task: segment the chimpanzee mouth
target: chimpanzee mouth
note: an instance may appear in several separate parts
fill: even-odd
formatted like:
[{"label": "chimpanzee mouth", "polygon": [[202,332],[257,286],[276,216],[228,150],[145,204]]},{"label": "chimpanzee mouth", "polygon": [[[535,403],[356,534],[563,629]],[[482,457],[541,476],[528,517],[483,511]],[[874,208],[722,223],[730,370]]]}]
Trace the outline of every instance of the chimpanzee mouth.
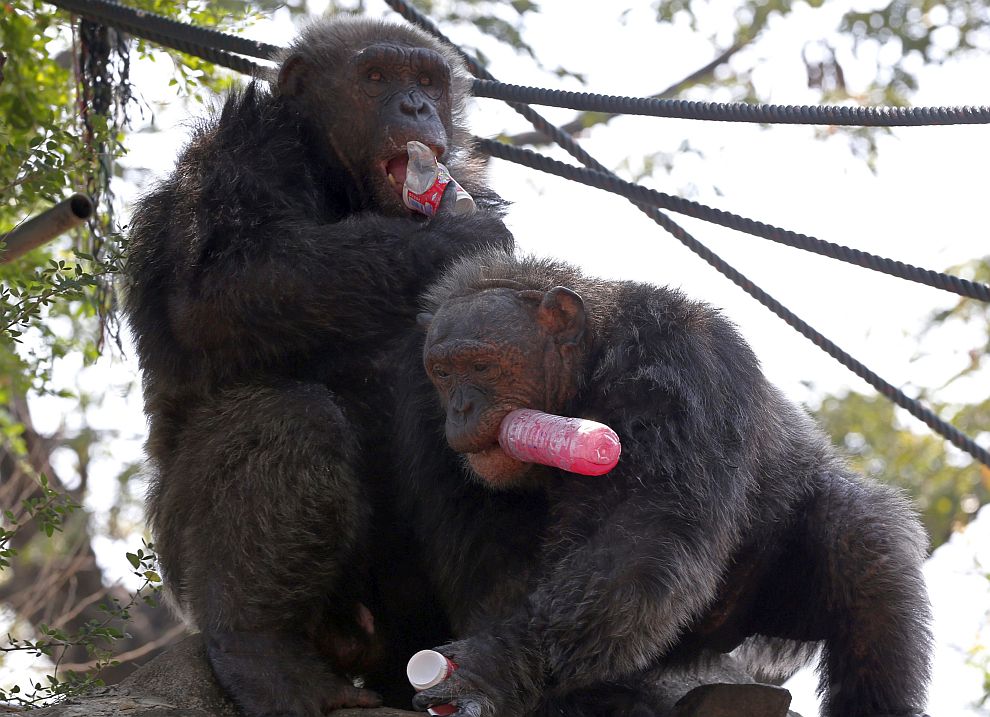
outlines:
[{"label": "chimpanzee mouth", "polygon": [[501,454],[507,456],[502,449],[499,443],[496,442],[492,444],[473,452],[472,452],[467,455],[490,459],[497,457]]},{"label": "chimpanzee mouth", "polygon": [[383,171],[392,189],[401,197],[403,186],[406,180],[406,176],[408,163],[408,154],[404,149],[401,153],[397,154],[388,160],[383,165]]},{"label": "chimpanzee mouth", "polygon": [[[381,170],[385,177],[389,185],[402,200],[403,189],[407,176],[409,158],[407,149],[403,146],[402,150],[389,158],[381,164]],[[443,155],[445,147],[429,144],[427,146],[431,149],[435,157],[439,160]]]},{"label": "chimpanzee mouth", "polygon": [[506,453],[497,442],[489,446],[476,451],[464,454],[465,461],[474,474],[480,478],[488,486],[494,488],[507,487],[517,482],[528,472],[529,466],[517,460]]}]

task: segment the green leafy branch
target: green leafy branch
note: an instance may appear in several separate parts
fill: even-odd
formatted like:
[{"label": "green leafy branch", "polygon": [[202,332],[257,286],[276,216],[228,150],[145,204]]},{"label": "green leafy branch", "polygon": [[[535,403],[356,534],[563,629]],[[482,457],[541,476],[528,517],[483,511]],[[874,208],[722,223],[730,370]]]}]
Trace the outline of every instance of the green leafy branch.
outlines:
[{"label": "green leafy branch", "polygon": [[50,538],[57,531],[61,532],[62,526],[66,517],[80,507],[71,497],[52,488],[46,475],[41,474],[34,477],[41,491],[39,495],[30,497],[21,502],[21,514],[15,514],[13,510],[8,509],[3,512],[4,523],[0,525],[0,572],[10,566],[10,560],[17,556],[17,550],[10,546],[14,538],[28,521],[36,522],[42,532]]},{"label": "green leafy branch", "polygon": [[[162,581],[156,567],[157,560],[152,544],[145,541],[142,548],[125,554],[133,569],[133,574],[144,581],[125,604],[113,596],[97,607],[105,616],[102,620],[90,620],[73,632],[44,624],[35,627],[40,637],[34,640],[19,639],[7,634],[7,644],[0,647],[0,653],[24,652],[34,657],[47,657],[54,663],[51,672],[40,679],[32,681],[29,686],[14,685],[8,688],[0,688],[0,702],[23,707],[37,706],[80,694],[104,684],[99,675],[104,668],[120,664],[114,659],[113,645],[129,635],[121,628],[131,620],[131,611],[139,602],[157,607]],[[67,670],[60,673],[59,668],[65,653],[72,647],[83,647],[91,660],[85,671]],[[52,510],[57,515],[59,506],[54,506]],[[57,521],[52,529],[59,529]]]}]

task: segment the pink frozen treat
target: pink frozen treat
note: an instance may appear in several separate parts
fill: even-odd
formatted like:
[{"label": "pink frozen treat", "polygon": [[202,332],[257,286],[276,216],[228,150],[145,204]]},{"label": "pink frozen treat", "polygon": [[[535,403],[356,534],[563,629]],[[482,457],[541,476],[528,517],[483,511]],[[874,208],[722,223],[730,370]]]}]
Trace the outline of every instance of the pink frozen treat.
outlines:
[{"label": "pink frozen treat", "polygon": [[611,470],[617,464],[621,450],[619,438],[612,429],[605,425],[591,420],[558,416],[529,409],[518,409],[509,413],[503,420],[500,427],[499,444],[504,452],[520,461],[547,465],[583,475],[601,475]]},{"label": "pink frozen treat", "polygon": [[[440,653],[433,650],[421,650],[413,655],[407,663],[407,676],[411,684],[417,692],[433,687],[448,678],[456,668],[456,664]],[[454,713],[458,709],[453,705],[445,704],[431,706],[428,710],[429,714],[439,717],[445,717]]]}]

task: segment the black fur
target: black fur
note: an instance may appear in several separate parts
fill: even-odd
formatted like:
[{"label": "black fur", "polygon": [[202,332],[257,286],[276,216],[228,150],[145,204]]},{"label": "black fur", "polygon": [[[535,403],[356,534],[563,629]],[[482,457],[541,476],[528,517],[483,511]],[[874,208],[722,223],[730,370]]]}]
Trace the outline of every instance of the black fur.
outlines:
[{"label": "black fur", "polygon": [[[415,698],[420,707],[452,701],[471,717],[549,712],[568,714],[651,714],[650,671],[715,650],[725,652],[742,645],[750,658],[764,652],[765,669],[822,643],[821,688],[828,717],[918,713],[924,710],[930,658],[930,610],[921,573],[927,540],[907,501],[895,490],[850,472],[817,425],[766,381],[751,350],[732,325],[715,310],[669,289],[632,282],[609,282],[587,277],[563,263],[490,255],[459,263],[427,296],[426,310],[460,311],[451,300],[501,286],[546,291],[560,284],[583,297],[587,323],[573,397],[553,412],[603,421],[620,435],[623,451],[617,468],[597,479],[536,466],[527,487],[499,492],[481,483],[444,442],[444,414],[417,358],[423,338],[409,337],[398,414],[398,455],[403,471],[398,501],[413,523],[459,641],[440,648],[460,666],[450,679]],[[506,346],[514,337],[491,332],[477,340]],[[483,326],[483,317],[467,313],[468,325]]]},{"label": "black fur", "polygon": [[[501,220],[502,202],[487,186],[461,121],[468,73],[452,52],[413,28],[343,18],[314,24],[287,51],[281,78],[291,92],[254,83],[227,98],[221,111],[198,128],[170,175],[141,200],[131,226],[125,303],[142,369],[150,435],[147,446],[152,472],[148,511],[168,590],[185,617],[203,632],[217,678],[249,715],[315,715],[339,705],[376,703],[376,695],[355,689],[343,676],[377,670],[401,705],[409,704],[401,662],[423,639],[442,639],[444,624],[430,603],[401,586],[402,570],[415,574],[415,556],[403,557],[404,536],[390,530],[389,512],[371,522],[383,481],[382,449],[390,389],[375,366],[385,342],[414,323],[417,296],[450,260],[483,246],[511,247],[512,241]],[[416,218],[377,192],[385,177],[367,175],[382,155],[402,147],[421,119],[432,136],[445,135],[445,164],[478,203],[479,211],[470,217]],[[447,60],[452,83],[441,101],[415,106],[416,120],[403,108],[361,113],[347,76],[349,57],[371,43],[428,50]],[[396,613],[389,609],[391,587],[402,593]],[[392,663],[376,662],[383,641]],[[366,139],[377,132],[383,146],[369,146]],[[367,619],[365,606],[376,620],[372,636]]]}]

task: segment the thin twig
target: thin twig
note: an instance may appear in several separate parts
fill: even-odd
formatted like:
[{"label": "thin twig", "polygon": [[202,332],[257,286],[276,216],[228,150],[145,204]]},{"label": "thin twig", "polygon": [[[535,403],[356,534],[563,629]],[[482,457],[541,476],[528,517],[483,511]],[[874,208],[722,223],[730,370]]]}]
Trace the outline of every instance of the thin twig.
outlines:
[{"label": "thin twig", "polygon": [[[174,626],[157,639],[145,643],[139,647],[115,656],[114,660],[121,662],[137,659],[162,646],[168,644],[188,629],[185,624],[181,623]],[[62,672],[87,672],[100,664],[98,659],[84,663],[63,664],[61,668]]]}]

